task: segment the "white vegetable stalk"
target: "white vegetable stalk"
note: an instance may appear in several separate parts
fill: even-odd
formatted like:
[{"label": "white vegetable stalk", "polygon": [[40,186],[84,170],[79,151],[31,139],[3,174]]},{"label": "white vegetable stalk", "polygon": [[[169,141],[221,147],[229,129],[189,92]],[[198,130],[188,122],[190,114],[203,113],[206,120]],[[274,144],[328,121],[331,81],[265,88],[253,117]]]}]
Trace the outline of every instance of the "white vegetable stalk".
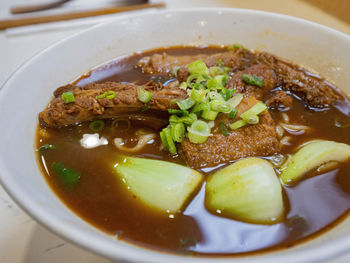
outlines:
[{"label": "white vegetable stalk", "polygon": [[240,160],[233,164],[217,172],[210,177],[206,185],[206,206],[211,212],[219,213],[224,216],[260,224],[268,224],[275,223],[283,219],[284,213],[284,206],[282,192],[282,188],[273,168],[271,164],[267,161],[259,158],[252,157]]},{"label": "white vegetable stalk", "polygon": [[290,184],[295,182],[299,180],[304,176],[310,171],[315,169],[321,165],[330,162],[341,162],[345,161],[350,158],[350,146],[346,144],[341,143],[337,143],[333,141],[317,140],[306,144],[297,151],[293,156],[286,166],[282,171],[280,175],[281,180],[285,184]]},{"label": "white vegetable stalk", "polygon": [[174,213],[181,209],[192,194],[199,186],[203,179],[203,175],[196,171],[187,167],[172,163],[158,160],[130,157],[124,157],[124,160],[114,165],[116,171],[119,177],[124,181],[126,185],[135,196],[149,206],[168,213]]}]

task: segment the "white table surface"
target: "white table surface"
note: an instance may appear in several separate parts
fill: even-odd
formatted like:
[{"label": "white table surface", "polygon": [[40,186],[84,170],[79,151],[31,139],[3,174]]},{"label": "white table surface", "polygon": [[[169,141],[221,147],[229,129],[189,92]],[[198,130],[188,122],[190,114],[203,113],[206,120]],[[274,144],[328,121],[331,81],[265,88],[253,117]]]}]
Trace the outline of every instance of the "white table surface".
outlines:
[{"label": "white table surface", "polygon": [[[74,262],[78,263],[83,262],[106,263],[111,261],[102,257],[93,254],[63,240],[47,230],[38,224],[19,207],[14,202],[0,185],[0,262],[5,263],[51,263]],[[350,27],[343,22],[301,1],[295,0],[268,0],[266,1],[256,0],[174,0],[162,0],[167,3],[167,8],[210,7],[232,7],[251,8],[283,13],[306,18],[330,26],[346,33],[350,34]],[[87,26],[22,35],[9,35],[3,31],[0,31],[0,86],[4,83],[17,68],[24,62],[38,52],[52,44],[62,39],[70,36],[86,28]],[[8,7],[17,3],[30,3],[35,1],[29,0],[24,1],[16,0],[9,1],[5,0],[0,0],[0,18],[8,17]],[[350,262],[350,254],[333,260],[332,263]]]}]

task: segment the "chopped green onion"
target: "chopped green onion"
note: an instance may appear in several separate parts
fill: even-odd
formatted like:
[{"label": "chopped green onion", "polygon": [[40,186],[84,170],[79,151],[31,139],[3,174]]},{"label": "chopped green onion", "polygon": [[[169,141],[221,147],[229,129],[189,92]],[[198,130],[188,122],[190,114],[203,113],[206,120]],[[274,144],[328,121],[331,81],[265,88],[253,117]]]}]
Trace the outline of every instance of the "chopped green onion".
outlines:
[{"label": "chopped green onion", "polygon": [[221,68],[223,63],[223,62],[221,58],[219,59],[217,64],[219,65],[217,66]]},{"label": "chopped green onion", "polygon": [[105,93],[96,96],[96,99],[104,99],[102,98],[112,99],[116,97],[116,92],[111,90],[112,91],[103,92]]},{"label": "chopped green onion", "polygon": [[246,122],[251,123],[248,121],[250,121],[253,119],[251,118],[256,119],[256,116],[261,113],[267,109],[267,107],[264,103],[260,102],[258,102],[248,110],[241,114],[240,117]]},{"label": "chopped green onion", "polygon": [[234,119],[238,111],[238,110],[233,108],[229,113],[228,116],[230,119]]},{"label": "chopped green onion", "polygon": [[90,130],[91,130],[95,132],[101,131],[104,127],[105,125],[103,120],[94,120],[96,121],[92,121],[89,125]]},{"label": "chopped green onion", "polygon": [[206,102],[207,98],[206,100],[206,91],[204,90],[200,90],[192,89],[190,98],[196,102],[198,103],[202,103]]},{"label": "chopped green onion", "polygon": [[173,138],[172,139],[170,128],[169,129],[168,127],[163,129],[164,133],[167,146],[167,150],[173,155],[176,154],[176,147],[174,143]]},{"label": "chopped green onion", "polygon": [[236,43],[227,47],[228,50],[235,50],[241,48],[245,51],[247,51],[249,50],[242,45],[243,44]]},{"label": "chopped green onion", "polygon": [[176,115],[171,115],[169,118],[169,123],[171,124],[176,123],[180,123],[180,118]]},{"label": "chopped green onion", "polygon": [[194,108],[190,111],[194,113],[207,110],[210,110],[210,104],[208,103],[198,103],[193,107]]},{"label": "chopped green onion", "polygon": [[177,73],[181,67],[182,66],[174,66],[172,70],[172,74],[176,77],[177,77]]},{"label": "chopped green onion", "polygon": [[242,120],[239,120],[235,122],[229,125],[229,126],[231,130],[235,130],[244,126],[247,124],[246,122]]},{"label": "chopped green onion", "polygon": [[195,101],[193,99],[189,98],[186,99],[181,101],[178,101],[176,102],[180,109],[183,110],[187,110],[191,108],[195,103]]},{"label": "chopped green onion", "polygon": [[62,99],[66,104],[74,102],[75,100],[74,94],[71,92],[64,92],[61,96]]},{"label": "chopped green onion", "polygon": [[152,98],[152,93],[148,91],[141,87],[138,87],[138,98],[141,102],[146,103],[150,102]]},{"label": "chopped green onion", "polygon": [[187,125],[191,125],[193,122],[194,121],[193,118],[192,118],[189,116],[185,116],[183,117],[182,117],[178,120],[181,122]]},{"label": "chopped green onion", "polygon": [[190,113],[189,116],[190,119],[191,117],[192,121],[192,122],[196,121],[198,118],[196,114],[194,113]]},{"label": "chopped green onion", "polygon": [[223,68],[214,66],[212,67],[210,67],[209,70],[209,75],[212,77],[214,77],[218,75],[222,75],[226,73],[225,72]]},{"label": "chopped green onion", "polygon": [[227,101],[232,98],[232,97],[236,91],[235,89],[228,89],[224,88],[218,93],[225,99],[223,100]]},{"label": "chopped green onion", "polygon": [[230,99],[228,101],[229,105],[233,108],[235,108],[239,105],[243,98],[243,94],[239,94],[241,93],[237,94]]},{"label": "chopped green onion", "polygon": [[166,135],[164,129],[160,132],[160,136],[162,144],[164,148],[165,149],[169,151],[169,147],[167,141]]},{"label": "chopped green onion", "polygon": [[171,126],[171,133],[172,137],[175,142],[182,142],[183,139],[185,134],[185,125],[182,123],[178,123],[176,124]]},{"label": "chopped green onion", "polygon": [[218,112],[222,112],[226,113],[231,111],[231,106],[229,104],[224,101],[220,100],[212,100],[210,103],[211,110],[214,111]]},{"label": "chopped green onion", "polygon": [[215,111],[208,110],[204,110],[202,113],[201,117],[204,119],[213,121],[214,120],[215,120],[219,112]]},{"label": "chopped green onion", "polygon": [[105,98],[105,93],[102,94],[98,95],[97,94],[96,99],[101,99]]},{"label": "chopped green onion", "polygon": [[75,186],[77,182],[78,182],[81,176],[82,175],[78,172],[65,166],[63,163],[57,162],[53,162],[51,166],[51,167],[54,172],[58,177],[61,183],[66,187],[70,189]]},{"label": "chopped green onion", "polygon": [[264,86],[264,80],[261,78],[255,75],[253,75],[243,74],[242,76],[242,80],[246,83],[250,85],[257,86],[261,88],[265,87]]},{"label": "chopped green onion", "polygon": [[146,103],[141,109],[141,112],[144,112],[148,110],[149,108],[150,110],[150,102]]},{"label": "chopped green onion", "polygon": [[174,114],[180,116],[188,116],[189,114],[190,113],[186,110],[172,109],[168,109],[168,113],[170,114]]},{"label": "chopped green onion", "polygon": [[251,115],[247,117],[248,118],[242,119],[248,124],[258,124],[259,122],[259,117],[256,115]]},{"label": "chopped green onion", "polygon": [[107,91],[105,94],[107,99],[112,99],[116,97],[116,92],[114,91]]},{"label": "chopped green onion", "polygon": [[50,144],[45,144],[41,146],[40,146],[38,150],[38,151],[41,155],[44,151],[56,148],[52,145]]},{"label": "chopped green onion", "polygon": [[205,88],[203,84],[199,83],[191,83],[190,87],[193,91],[193,89],[196,90],[204,90]]},{"label": "chopped green onion", "polygon": [[204,143],[211,134],[210,133],[210,129],[209,125],[205,122],[200,120],[194,121],[190,128],[188,128],[188,136],[189,140],[193,143]]},{"label": "chopped green onion", "polygon": [[229,132],[227,128],[223,122],[219,122],[219,126],[222,133],[225,137],[229,136]]},{"label": "chopped green onion", "polygon": [[209,98],[212,100],[218,100],[225,101],[224,99],[219,93],[215,91],[211,91],[210,93],[209,91]]},{"label": "chopped green onion", "polygon": [[186,82],[182,82],[179,87],[181,89],[186,90],[187,88],[187,83]]},{"label": "chopped green onion", "polygon": [[201,83],[206,81],[206,79],[203,75],[199,74],[192,74],[187,78],[186,82],[187,86],[189,86],[190,87],[192,83]]},{"label": "chopped green onion", "polygon": [[190,74],[198,74],[207,75],[208,73],[208,69],[206,65],[203,61],[199,60],[191,63],[187,66],[187,68]]}]

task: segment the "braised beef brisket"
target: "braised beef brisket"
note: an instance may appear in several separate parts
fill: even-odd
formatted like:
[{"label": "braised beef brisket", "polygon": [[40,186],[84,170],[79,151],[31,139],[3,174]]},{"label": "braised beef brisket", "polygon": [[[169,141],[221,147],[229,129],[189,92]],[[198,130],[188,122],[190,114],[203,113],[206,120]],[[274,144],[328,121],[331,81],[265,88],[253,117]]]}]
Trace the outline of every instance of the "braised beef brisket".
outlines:
[{"label": "braised beef brisket", "polygon": [[[54,93],[54,97],[46,109],[39,114],[40,121],[43,125],[56,128],[94,119],[109,118],[115,117],[123,113],[134,112],[139,111],[147,105],[139,101],[137,92],[138,86],[130,83],[107,82],[99,84],[92,83],[82,87],[71,85],[64,86],[57,89]],[[177,107],[173,100],[182,100],[188,95],[184,90],[160,84],[155,84],[151,83],[142,87],[152,93],[152,98],[149,105],[150,109],[165,111],[169,108],[175,108]],[[62,92],[72,91],[75,98],[74,102],[66,104],[61,98]],[[108,91],[115,91],[116,97],[112,99],[102,98],[104,99],[96,99],[96,96]]]}]

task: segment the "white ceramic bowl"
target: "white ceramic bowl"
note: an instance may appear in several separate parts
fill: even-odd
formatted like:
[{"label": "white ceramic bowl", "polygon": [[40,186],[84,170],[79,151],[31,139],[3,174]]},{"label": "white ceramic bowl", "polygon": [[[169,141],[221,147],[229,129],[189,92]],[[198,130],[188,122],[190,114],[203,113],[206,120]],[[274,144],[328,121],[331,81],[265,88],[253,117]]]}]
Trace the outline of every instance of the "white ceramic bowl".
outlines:
[{"label": "white ceramic bowl", "polygon": [[[38,114],[46,105],[57,87],[68,83],[80,75],[95,66],[122,55],[130,54],[135,51],[174,45],[223,44],[241,43],[250,48],[269,51],[280,56],[310,67],[318,71],[348,93],[350,92],[350,37],[329,28],[303,20],[281,15],[256,11],[236,9],[195,9],[189,10],[166,11],[130,17],[95,27],[63,41],[43,51],[25,64],[7,81],[0,93],[0,125],[1,129],[0,144],[0,178],[3,185],[9,193],[25,210],[42,224],[59,235],[83,247],[115,260],[120,259],[133,262],[214,262],[213,258],[205,258],[185,257],[161,253],[134,246],[114,239],[84,222],[62,204],[49,188],[39,170],[34,151],[34,138]],[[320,237],[287,250],[241,258],[217,258],[216,262],[318,262],[337,256],[350,248],[350,218]]]}]

